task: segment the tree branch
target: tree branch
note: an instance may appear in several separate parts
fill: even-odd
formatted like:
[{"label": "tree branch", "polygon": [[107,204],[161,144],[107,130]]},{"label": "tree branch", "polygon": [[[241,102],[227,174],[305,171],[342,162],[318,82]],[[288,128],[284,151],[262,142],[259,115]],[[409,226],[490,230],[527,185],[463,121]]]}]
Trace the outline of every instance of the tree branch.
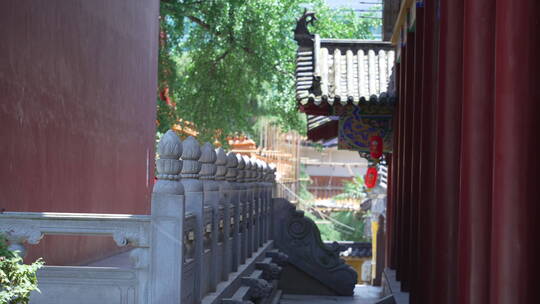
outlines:
[{"label": "tree branch", "polygon": [[201,4],[206,0],[194,1],[192,2],[178,3],[174,0],[159,0],[162,2],[169,4],[173,4],[188,5],[197,4]]},{"label": "tree branch", "polygon": [[243,50],[247,53],[251,55],[254,55],[255,53],[251,48],[243,46],[242,49]]},{"label": "tree branch", "polygon": [[229,49],[227,50],[221,55],[217,58],[216,57],[215,64],[216,64],[220,61],[224,59],[230,52],[231,50]]},{"label": "tree branch", "polygon": [[[217,32],[213,31],[212,27],[210,25],[199,18],[191,15],[187,15],[189,16],[186,16],[189,20],[195,23],[206,30],[216,35],[221,37],[223,36],[222,32],[217,31]],[[240,46],[240,48],[248,54],[251,55],[256,55],[254,51],[250,48],[246,46]],[[236,42],[232,33],[230,33],[228,39],[231,44],[235,44]],[[221,55],[218,61],[224,58],[228,53],[230,51],[228,51]],[[223,58],[221,58],[221,56],[223,56]]]},{"label": "tree branch", "polygon": [[188,19],[193,22],[200,26],[209,31],[212,31],[210,25],[206,23],[200,19],[194,16],[187,16]]}]

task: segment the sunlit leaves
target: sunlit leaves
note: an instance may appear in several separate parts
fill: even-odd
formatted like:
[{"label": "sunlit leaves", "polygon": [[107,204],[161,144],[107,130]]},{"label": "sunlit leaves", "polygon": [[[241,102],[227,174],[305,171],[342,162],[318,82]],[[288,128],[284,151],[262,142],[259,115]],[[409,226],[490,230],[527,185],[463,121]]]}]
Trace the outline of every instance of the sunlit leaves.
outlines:
[{"label": "sunlit leaves", "polygon": [[43,264],[41,259],[29,265],[24,265],[22,259],[17,252],[8,251],[7,242],[4,236],[0,235],[0,303],[21,304],[28,304],[31,291],[38,290],[36,272]]},{"label": "sunlit leaves", "polygon": [[[267,117],[285,128],[305,131],[305,119],[298,113],[294,96],[294,63],[296,44],[293,39],[293,30],[297,19],[302,13],[306,4],[298,0],[161,0],[161,29],[166,35],[166,42],[160,47],[159,70],[160,88],[167,87],[176,106],[170,107],[163,103],[157,105],[174,109],[158,109],[159,131],[170,128],[170,123],[180,118],[194,122],[200,132],[201,139],[208,139],[214,136],[219,129],[221,137],[237,132],[253,134],[255,122],[259,117]],[[323,37],[338,38],[370,38],[374,19],[361,19],[351,11],[334,11],[325,6],[322,0],[310,2],[319,19],[313,30]]]}]

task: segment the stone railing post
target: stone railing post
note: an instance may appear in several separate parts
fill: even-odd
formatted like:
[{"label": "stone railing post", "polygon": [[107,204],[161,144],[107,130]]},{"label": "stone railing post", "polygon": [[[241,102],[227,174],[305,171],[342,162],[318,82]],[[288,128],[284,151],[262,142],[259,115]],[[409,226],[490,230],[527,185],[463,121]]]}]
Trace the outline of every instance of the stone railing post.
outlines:
[{"label": "stone railing post", "polygon": [[219,196],[219,204],[223,209],[223,219],[218,223],[218,227],[222,236],[222,245],[221,256],[217,258],[217,263],[222,265],[217,273],[218,273],[218,282],[227,280],[230,272],[232,271],[232,252],[231,223],[231,185],[225,180],[228,169],[227,168],[227,156],[222,148],[218,148],[215,150],[216,154],[216,169],[215,180],[218,184]]},{"label": "stone railing post", "polygon": [[268,172],[267,179],[269,190],[268,189],[269,209],[270,216],[269,221],[270,222],[269,229],[269,239],[274,239],[273,230],[274,232],[275,213],[273,201],[273,199],[275,196],[275,188],[276,184],[275,177],[276,168],[275,165],[271,164],[268,167]]},{"label": "stone railing post", "polygon": [[252,168],[252,172],[253,204],[253,223],[254,239],[254,243],[253,250],[257,251],[261,244],[260,241],[261,240],[260,235],[260,220],[261,222],[260,213],[261,202],[260,199],[260,191],[258,177],[258,170],[259,166],[258,159],[251,157]]},{"label": "stone railing post", "polygon": [[227,187],[230,189],[230,202],[233,206],[233,212],[231,221],[232,237],[231,243],[232,251],[231,249],[232,258],[231,271],[236,272],[238,269],[238,267],[241,263],[241,251],[240,228],[240,202],[238,189],[237,185],[238,167],[238,160],[236,154],[230,151],[227,155],[227,171],[226,178],[228,185]]},{"label": "stone railing post", "polygon": [[181,281],[182,283],[183,249],[182,243],[183,235],[184,205],[184,188],[178,177],[182,167],[182,163],[179,159],[182,153],[182,143],[176,134],[170,130],[163,135],[156,150],[160,157],[156,160],[157,181],[153,189],[151,208],[152,228],[151,232],[152,238],[150,269],[150,303],[154,304],[165,303],[180,303],[182,298]]},{"label": "stone railing post", "polygon": [[254,234],[253,227],[253,211],[254,207],[253,194],[252,171],[252,164],[250,158],[244,155],[243,158],[245,163],[244,174],[244,179],[246,215],[246,223],[247,245],[247,253],[246,258],[251,257],[254,249],[254,245],[253,238]]},{"label": "stone railing post", "polygon": [[266,229],[266,234],[265,238],[268,240],[272,238],[270,237],[271,231],[271,221],[272,223],[271,216],[272,216],[271,211],[271,199],[272,201],[271,185],[268,181],[269,168],[269,164],[265,163],[263,168],[263,172],[264,192],[264,199],[266,203],[266,207],[265,205],[266,211],[266,223],[265,231]]},{"label": "stone railing post", "polygon": [[[185,199],[185,207],[186,211],[191,213],[195,217],[194,238],[194,246],[193,293],[193,303],[199,303],[204,295],[202,287],[203,281],[203,265],[202,261],[204,250],[203,246],[204,236],[204,214],[203,191],[202,182],[198,179],[201,166],[199,159],[201,155],[201,150],[199,144],[196,139],[190,136],[183,143],[182,159],[183,163],[181,174],[181,182],[184,187]],[[168,303],[171,301],[165,301]]]},{"label": "stone railing post", "polygon": [[199,160],[201,164],[201,169],[199,174],[199,178],[202,182],[203,186],[203,197],[204,205],[212,208],[212,216],[210,238],[210,259],[209,263],[204,262],[203,269],[203,295],[214,290],[221,278],[221,267],[224,265],[217,260],[224,254],[218,251],[219,223],[219,184],[215,180],[215,176],[217,168],[215,163],[217,158],[216,153],[212,144],[208,142],[203,145],[201,156]]},{"label": "stone railing post", "polygon": [[267,241],[265,237],[265,224],[266,220],[265,213],[265,205],[266,203],[264,197],[264,193],[265,189],[264,188],[263,175],[264,161],[260,160],[257,160],[257,178],[258,190],[259,212],[259,220],[258,224],[259,230],[259,247],[263,245]]},{"label": "stone railing post", "polygon": [[245,168],[246,164],[244,159],[241,154],[236,154],[237,159],[238,163],[238,172],[236,180],[236,187],[239,197],[240,221],[239,225],[240,249],[240,264],[244,264],[248,256],[247,249],[248,249],[247,226],[247,205],[246,185],[245,181],[246,177],[246,172]]},{"label": "stone railing post", "polygon": [[250,257],[257,251],[257,231],[255,223],[256,223],[256,212],[257,208],[256,191],[255,174],[256,176],[256,165],[252,158],[247,157],[250,163],[249,170],[249,190],[248,195],[251,203],[250,217],[249,226],[250,224],[250,242],[251,240]]},{"label": "stone railing post", "polygon": [[268,217],[270,216],[269,208],[270,204],[270,199],[268,193],[269,189],[267,179],[268,168],[268,164],[263,161],[261,171],[261,181],[262,193],[261,195],[263,203],[263,216],[264,220],[263,225],[263,237],[265,242],[269,240],[269,229],[270,221]]}]

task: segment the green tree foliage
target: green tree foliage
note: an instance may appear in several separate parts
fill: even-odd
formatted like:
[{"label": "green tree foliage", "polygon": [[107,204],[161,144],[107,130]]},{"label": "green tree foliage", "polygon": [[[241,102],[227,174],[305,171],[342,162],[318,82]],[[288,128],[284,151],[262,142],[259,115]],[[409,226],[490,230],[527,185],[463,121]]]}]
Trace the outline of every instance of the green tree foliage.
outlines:
[{"label": "green tree foliage", "polygon": [[356,199],[360,200],[366,197],[366,190],[364,180],[362,176],[355,176],[352,181],[348,181],[344,182],[343,189],[343,193],[335,196],[334,199],[338,200],[349,199]]},{"label": "green tree foliage", "polygon": [[0,235],[0,304],[25,304],[29,302],[29,298],[31,291],[38,290],[37,283],[36,271],[43,265],[43,261],[40,259],[32,264],[28,265],[23,264],[22,259],[17,252],[15,252],[8,250],[7,242],[4,236]]},{"label": "green tree foliage", "polygon": [[306,216],[312,219],[316,224],[321,234],[322,241],[344,241],[367,242],[371,239],[365,235],[365,226],[368,220],[367,220],[364,212],[346,211],[336,211],[331,213],[330,217],[334,220],[355,229],[353,230],[345,228],[330,221],[321,219],[312,212],[308,211],[304,211]]},{"label": "green tree foliage", "polygon": [[[272,121],[287,129],[305,130],[305,120],[297,111],[294,96],[294,60],[296,45],[293,39],[293,30],[297,19],[307,7],[317,12],[318,19],[312,31],[324,37],[372,39],[371,29],[380,25],[380,20],[369,18],[361,18],[351,10],[330,10],[322,0],[311,1],[307,5],[301,0],[161,0],[160,21],[159,83],[161,96],[158,105],[158,131],[163,132],[180,118],[193,122],[201,133],[200,138],[206,140],[217,134],[222,140],[225,136],[238,132],[253,134],[255,122],[259,117],[270,117]],[[162,95],[168,89],[167,98]]]},{"label": "green tree foliage", "polygon": [[370,219],[366,219],[365,212],[345,211],[340,211],[331,213],[331,217],[341,223],[354,228],[354,231],[347,230],[343,229],[338,226],[334,225],[334,229],[338,230],[339,236],[339,240],[353,241],[360,242],[365,242],[370,241],[370,238],[365,236],[365,226],[368,220]]},{"label": "green tree foliage", "polygon": [[308,190],[308,185],[312,183],[313,182],[311,179],[309,174],[307,173],[306,168],[304,164],[300,164],[300,168],[299,173],[300,171],[299,180],[299,187],[297,195],[299,196],[299,198],[305,201],[310,202],[314,200],[315,198],[313,194]]},{"label": "green tree foliage", "polygon": [[[348,229],[331,221],[321,218],[320,214],[312,207],[304,208],[305,215],[315,221],[320,232],[323,241],[352,241],[361,242],[370,241],[370,238],[365,235],[365,226],[368,220],[364,211],[337,211],[329,213],[329,217],[338,222],[353,228],[354,230]],[[366,197],[363,178],[357,175],[352,181],[344,183],[344,192],[334,197],[335,200],[344,199],[356,199],[360,200]],[[309,191],[307,187],[311,182],[310,178],[306,171],[304,166],[300,166],[300,181],[298,195],[305,205],[312,206],[315,197]]]}]

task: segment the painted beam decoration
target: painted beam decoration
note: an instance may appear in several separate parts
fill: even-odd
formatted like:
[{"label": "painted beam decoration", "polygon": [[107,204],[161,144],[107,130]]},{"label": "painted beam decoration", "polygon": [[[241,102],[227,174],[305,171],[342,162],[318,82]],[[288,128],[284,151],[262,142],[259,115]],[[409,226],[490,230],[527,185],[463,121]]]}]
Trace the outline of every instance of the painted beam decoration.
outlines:
[{"label": "painted beam decoration", "polygon": [[338,136],[338,149],[353,150],[362,152],[371,153],[371,139],[379,137],[382,142],[382,152],[391,152],[392,142],[392,115],[387,113],[370,113],[366,111],[362,111],[362,107],[356,107],[340,117]]}]

